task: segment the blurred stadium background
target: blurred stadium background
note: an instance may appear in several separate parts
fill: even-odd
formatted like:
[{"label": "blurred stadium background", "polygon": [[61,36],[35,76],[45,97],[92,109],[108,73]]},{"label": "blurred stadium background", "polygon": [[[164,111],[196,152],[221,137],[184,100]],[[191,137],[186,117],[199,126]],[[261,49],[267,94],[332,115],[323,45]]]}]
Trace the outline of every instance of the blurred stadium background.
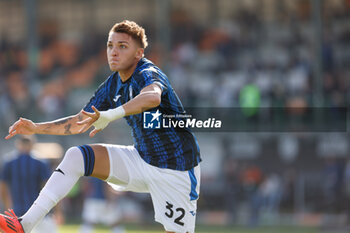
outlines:
[{"label": "blurred stadium background", "polygon": [[[253,85],[258,92],[260,107],[349,107],[350,100],[350,0],[342,0],[125,0],[0,0],[0,137],[6,136],[8,127],[20,116],[37,121],[50,120],[70,114],[74,114],[82,108],[97,87],[109,74],[105,53],[107,33],[113,24],[124,19],[134,20],[145,27],[150,43],[145,55],[164,69],[185,106],[194,107],[239,107],[242,90],[248,85]],[[268,226],[268,232],[285,232],[279,226],[296,227],[302,226],[348,232],[350,224],[350,179],[349,134],[345,132],[319,133],[258,132],[207,133],[197,133],[203,159],[201,193],[199,202],[198,225],[218,225],[233,233],[238,226],[241,233],[245,227]],[[39,136],[39,142],[56,143],[37,147],[42,156],[57,164],[63,151],[71,146],[95,142],[126,144],[132,143],[130,132],[124,121],[116,122],[92,139],[86,135],[64,137],[50,136]],[[150,198],[146,195],[128,193],[123,204],[128,217],[127,223],[153,224],[153,212]],[[78,186],[63,202],[67,223],[80,221],[83,192]],[[0,139],[0,161],[5,161],[14,149],[13,140],[7,141]],[[309,232],[296,230],[292,232]]]}]

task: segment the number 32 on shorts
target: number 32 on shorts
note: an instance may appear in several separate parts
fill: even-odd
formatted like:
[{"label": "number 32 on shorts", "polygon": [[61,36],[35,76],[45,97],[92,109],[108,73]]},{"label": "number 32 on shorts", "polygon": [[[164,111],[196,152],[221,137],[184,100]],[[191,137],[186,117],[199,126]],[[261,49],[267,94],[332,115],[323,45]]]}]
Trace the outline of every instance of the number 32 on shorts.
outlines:
[{"label": "number 32 on shorts", "polygon": [[[172,203],[166,202],[167,205],[166,206],[167,212],[166,210],[165,215],[169,218],[173,218],[174,216],[174,222],[179,225],[184,226],[184,222],[181,221],[185,215],[185,210],[182,208],[176,208],[175,211],[176,213],[174,213],[174,207]],[[175,214],[175,216],[173,215]]]}]

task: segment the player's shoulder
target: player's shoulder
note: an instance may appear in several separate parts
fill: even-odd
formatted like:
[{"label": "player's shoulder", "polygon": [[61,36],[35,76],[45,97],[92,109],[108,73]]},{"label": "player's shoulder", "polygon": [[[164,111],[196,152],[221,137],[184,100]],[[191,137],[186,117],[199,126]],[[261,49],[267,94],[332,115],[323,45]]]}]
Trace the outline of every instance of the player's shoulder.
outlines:
[{"label": "player's shoulder", "polygon": [[115,78],[115,76],[117,72],[113,72],[113,73],[109,75],[106,79],[99,84],[98,89],[102,89],[101,88],[111,84],[112,82]]},{"label": "player's shoulder", "polygon": [[98,95],[102,93],[106,93],[112,88],[116,86],[116,83],[115,76],[117,72],[114,72],[104,80],[98,87],[95,92],[95,95]]},{"label": "player's shoulder", "polygon": [[134,74],[135,79],[146,79],[150,78],[157,77],[157,79],[167,79],[166,75],[162,72],[162,70],[149,60],[145,58],[142,58],[139,62],[137,67],[136,69],[135,76]]},{"label": "player's shoulder", "polygon": [[153,73],[157,74],[162,73],[162,72],[159,67],[157,67],[154,63],[149,60],[145,58],[142,58],[139,62],[136,69],[136,74],[139,75],[145,75]]},{"label": "player's shoulder", "polygon": [[101,85],[100,86],[100,87],[103,86],[109,86],[114,85],[116,84],[115,80],[116,81],[115,77],[117,73],[118,72],[113,72],[112,74],[108,76],[104,82],[103,81]]}]

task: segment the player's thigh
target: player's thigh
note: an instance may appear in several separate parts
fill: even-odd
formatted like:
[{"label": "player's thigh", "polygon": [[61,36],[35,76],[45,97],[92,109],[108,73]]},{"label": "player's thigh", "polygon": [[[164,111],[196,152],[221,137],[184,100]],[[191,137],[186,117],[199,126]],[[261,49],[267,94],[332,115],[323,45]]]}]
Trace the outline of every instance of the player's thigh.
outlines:
[{"label": "player's thigh", "polygon": [[92,173],[91,176],[104,180],[108,178],[110,171],[110,163],[107,149],[106,148],[103,144],[93,144],[89,146],[91,146],[94,152],[95,158],[94,168]]},{"label": "player's thigh", "polygon": [[163,225],[167,232],[179,232],[183,233],[188,232],[194,232],[197,208],[197,201],[199,196],[200,176],[200,168],[198,166],[190,171],[177,171],[166,169],[161,169],[157,168],[149,183],[150,191],[155,212],[155,220]]},{"label": "player's thigh", "polygon": [[132,146],[126,146],[106,144],[104,145],[108,152],[110,165],[110,172],[108,177],[106,180],[115,190],[120,191],[146,192],[148,192],[148,188],[145,179],[144,169],[145,163],[141,157],[136,149]]},{"label": "player's thigh", "polygon": [[128,163],[125,161],[128,159],[129,155],[135,153],[136,149],[131,146],[124,146],[108,144],[93,144],[89,146],[91,146],[94,152],[95,156],[95,162],[93,171],[91,176],[98,178],[102,180],[108,181],[111,176],[112,176],[117,184],[124,184],[129,182],[129,175],[131,168],[127,167]]}]

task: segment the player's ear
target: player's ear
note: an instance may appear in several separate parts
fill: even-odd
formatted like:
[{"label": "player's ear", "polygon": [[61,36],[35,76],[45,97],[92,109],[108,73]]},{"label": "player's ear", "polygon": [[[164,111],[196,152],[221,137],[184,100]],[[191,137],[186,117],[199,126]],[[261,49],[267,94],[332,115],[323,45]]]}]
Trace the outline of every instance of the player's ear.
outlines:
[{"label": "player's ear", "polygon": [[142,48],[138,48],[136,52],[136,57],[137,59],[141,59],[143,57],[144,53],[144,49]]}]

